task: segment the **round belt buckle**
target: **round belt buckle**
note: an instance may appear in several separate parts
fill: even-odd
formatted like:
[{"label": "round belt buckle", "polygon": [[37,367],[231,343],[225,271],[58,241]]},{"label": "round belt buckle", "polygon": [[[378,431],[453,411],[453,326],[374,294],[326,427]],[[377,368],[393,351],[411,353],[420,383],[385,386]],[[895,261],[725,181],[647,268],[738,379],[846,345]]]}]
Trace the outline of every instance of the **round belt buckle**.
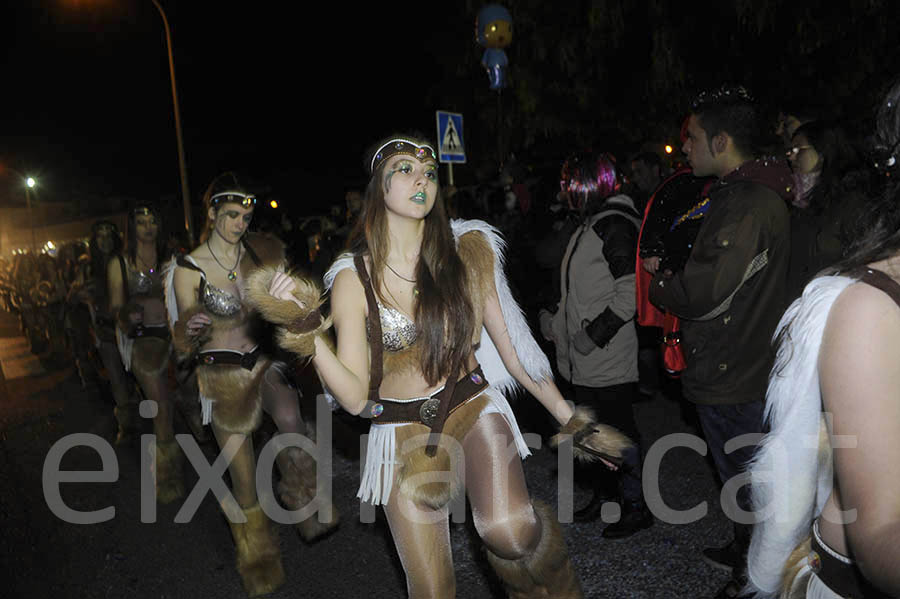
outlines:
[{"label": "round belt buckle", "polygon": [[431,427],[437,417],[440,404],[440,400],[437,398],[429,398],[420,406],[419,415],[422,422],[427,426]]},{"label": "round belt buckle", "polygon": [[212,364],[216,361],[215,360],[214,356],[210,355],[207,355],[203,357],[203,362],[206,364]]},{"label": "round belt buckle", "polygon": [[376,403],[372,406],[371,413],[373,418],[378,418],[382,414],[384,410],[384,406],[380,403]]}]

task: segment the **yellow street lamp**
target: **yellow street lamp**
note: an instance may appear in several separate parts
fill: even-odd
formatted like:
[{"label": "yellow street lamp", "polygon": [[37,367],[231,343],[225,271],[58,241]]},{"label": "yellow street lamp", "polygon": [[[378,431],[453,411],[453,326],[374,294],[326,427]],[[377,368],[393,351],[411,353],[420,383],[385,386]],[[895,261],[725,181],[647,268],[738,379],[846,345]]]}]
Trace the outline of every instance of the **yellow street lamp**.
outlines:
[{"label": "yellow street lamp", "polygon": [[31,232],[31,247],[32,253],[36,253],[36,245],[34,233],[33,213],[30,190],[35,187],[37,183],[34,178],[26,175],[13,168],[4,165],[0,165],[0,174],[4,171],[8,171],[19,177],[24,184],[24,189],[29,221],[29,225]]}]

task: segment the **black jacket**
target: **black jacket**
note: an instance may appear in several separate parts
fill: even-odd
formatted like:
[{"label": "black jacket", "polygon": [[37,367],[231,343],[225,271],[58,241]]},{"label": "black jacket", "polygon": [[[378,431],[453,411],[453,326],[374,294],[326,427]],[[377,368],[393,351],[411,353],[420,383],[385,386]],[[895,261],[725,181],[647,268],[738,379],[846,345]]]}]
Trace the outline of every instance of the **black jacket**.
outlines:
[{"label": "black jacket", "polygon": [[786,306],[786,280],[790,254],[789,216],[786,201],[791,189],[790,172],[782,162],[770,159],[746,163],[719,181],[709,192],[710,206],[684,269],[669,276],[661,272],[651,282],[650,299],[656,305],[682,318],[682,341],[687,364],[682,380],[684,395],[691,401],[704,404],[737,404],[764,398],[769,372],[775,355],[770,340]]}]

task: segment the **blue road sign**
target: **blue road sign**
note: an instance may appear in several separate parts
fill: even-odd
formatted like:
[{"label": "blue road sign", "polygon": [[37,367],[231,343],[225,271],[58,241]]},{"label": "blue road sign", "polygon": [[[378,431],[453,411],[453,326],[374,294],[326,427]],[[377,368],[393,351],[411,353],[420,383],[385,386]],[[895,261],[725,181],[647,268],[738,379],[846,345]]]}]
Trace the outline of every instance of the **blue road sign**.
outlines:
[{"label": "blue road sign", "polygon": [[463,132],[463,118],[462,114],[440,111],[436,111],[437,121],[437,137],[439,161],[443,163],[466,163]]}]

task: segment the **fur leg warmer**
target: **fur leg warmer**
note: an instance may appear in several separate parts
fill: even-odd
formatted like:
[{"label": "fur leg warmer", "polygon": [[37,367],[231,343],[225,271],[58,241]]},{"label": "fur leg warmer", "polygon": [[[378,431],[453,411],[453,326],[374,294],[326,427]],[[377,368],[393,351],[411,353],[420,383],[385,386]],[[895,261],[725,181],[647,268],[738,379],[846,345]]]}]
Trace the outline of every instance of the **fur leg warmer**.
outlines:
[{"label": "fur leg warmer", "polygon": [[510,599],[532,599],[541,598],[564,599],[580,599],[584,596],[579,582],[568,556],[561,529],[551,508],[542,502],[535,502],[534,507],[541,525],[541,538],[536,548],[530,554],[518,559],[510,560],[499,557],[488,550],[487,555],[489,562],[503,583]]},{"label": "fur leg warmer", "polygon": [[411,424],[396,428],[395,432],[396,446],[401,465],[399,476],[400,491],[417,502],[435,509],[441,508],[462,492],[463,487],[458,465],[465,459],[461,453],[463,440],[488,403],[487,393],[465,403],[450,414],[441,432],[437,452],[433,457],[426,454],[425,447],[430,429],[422,424]]},{"label": "fur leg warmer", "polygon": [[[278,485],[279,496],[285,507],[291,510],[301,509],[315,501],[318,509],[310,516],[296,524],[297,530],[303,540],[308,543],[326,535],[338,526],[339,518],[338,512],[329,499],[317,496],[317,468],[315,460],[307,453],[298,447],[287,447],[278,454],[277,461],[281,475],[281,479]],[[328,521],[320,522],[320,515],[328,510],[331,516]]]},{"label": "fur leg warmer", "polygon": [[185,492],[183,472],[183,452],[175,439],[170,439],[169,441],[156,441],[156,458],[155,481],[157,501],[162,504],[168,504],[182,497]]},{"label": "fur leg warmer", "polygon": [[562,426],[559,433],[551,438],[550,442],[551,446],[556,447],[564,440],[566,435],[572,435],[574,439],[574,454],[577,459],[584,462],[594,462],[602,458],[617,464],[621,464],[624,450],[634,447],[634,443],[630,438],[611,426],[597,423],[593,411],[585,406],[579,406],[574,409],[574,414],[566,424]]},{"label": "fur leg warmer", "polygon": [[269,519],[258,504],[241,510],[247,522],[239,523],[229,521],[236,547],[236,565],[243,582],[244,589],[250,597],[255,597],[273,592],[284,584],[285,578],[278,539],[273,533]]},{"label": "fur leg warmer", "polygon": [[312,357],[315,352],[314,342],[316,337],[326,332],[331,325],[331,318],[323,319],[319,311],[323,301],[321,289],[312,279],[291,275],[295,285],[293,295],[304,305],[303,309],[293,301],[276,299],[268,293],[269,286],[276,272],[276,268],[262,268],[257,270],[246,280],[244,300],[258,311],[264,319],[278,326],[276,341],[280,347],[302,357]]}]

